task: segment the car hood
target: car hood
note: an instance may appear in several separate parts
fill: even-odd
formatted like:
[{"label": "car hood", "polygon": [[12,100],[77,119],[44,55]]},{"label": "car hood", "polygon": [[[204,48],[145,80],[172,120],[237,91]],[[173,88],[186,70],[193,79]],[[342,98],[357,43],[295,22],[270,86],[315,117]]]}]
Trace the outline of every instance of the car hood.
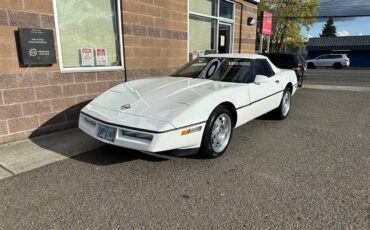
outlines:
[{"label": "car hood", "polygon": [[98,97],[89,104],[96,106],[115,111],[121,114],[128,114],[161,120],[170,121],[179,114],[185,110],[198,99],[203,96],[211,93],[216,90],[235,85],[235,83],[230,83],[220,82],[204,79],[200,79],[173,77],[163,77],[159,78],[154,78],[138,80],[125,83],[112,88]]}]

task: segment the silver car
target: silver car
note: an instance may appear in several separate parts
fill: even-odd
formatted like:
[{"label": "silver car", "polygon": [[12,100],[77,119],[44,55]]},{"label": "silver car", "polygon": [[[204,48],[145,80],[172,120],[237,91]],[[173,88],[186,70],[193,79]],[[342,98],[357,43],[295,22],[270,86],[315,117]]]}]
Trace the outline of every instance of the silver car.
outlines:
[{"label": "silver car", "polygon": [[332,67],[336,69],[340,69],[344,67],[349,67],[350,65],[350,60],[347,56],[346,54],[327,54],[325,55],[321,55],[314,59],[310,59],[306,61],[307,63],[308,68],[312,68],[311,69],[318,67]]}]

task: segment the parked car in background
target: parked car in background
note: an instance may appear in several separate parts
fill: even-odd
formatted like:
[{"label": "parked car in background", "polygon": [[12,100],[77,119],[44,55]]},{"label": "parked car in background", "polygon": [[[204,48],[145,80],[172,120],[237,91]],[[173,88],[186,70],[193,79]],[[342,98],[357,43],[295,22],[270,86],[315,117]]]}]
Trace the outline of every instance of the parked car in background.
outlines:
[{"label": "parked car in background", "polygon": [[264,56],[249,54],[224,54],[222,55],[208,55],[196,59],[180,68],[169,76],[156,78],[149,78],[127,82],[114,87],[96,98],[81,110],[79,128],[96,139],[106,143],[141,151],[155,153],[172,150],[189,150],[200,153],[209,158],[219,157],[225,152],[230,142],[234,128],[238,127],[259,116],[271,112],[279,119],[285,119],[289,114],[291,103],[291,96],[296,92],[297,84],[295,73],[291,70],[279,69]]},{"label": "parked car in background", "polygon": [[310,59],[306,61],[308,66],[308,68],[325,67],[332,67],[336,69],[340,69],[344,67],[349,67],[350,65],[350,60],[347,56],[346,54],[325,54],[327,55],[322,55],[314,59]]},{"label": "parked car in background", "polygon": [[303,80],[305,72],[307,69],[307,65],[305,60],[301,55],[297,54],[292,54],[274,53],[271,53],[267,54],[263,54],[268,57],[273,64],[278,67],[284,69],[291,69],[295,71],[297,78],[298,86],[301,87],[303,86]]}]

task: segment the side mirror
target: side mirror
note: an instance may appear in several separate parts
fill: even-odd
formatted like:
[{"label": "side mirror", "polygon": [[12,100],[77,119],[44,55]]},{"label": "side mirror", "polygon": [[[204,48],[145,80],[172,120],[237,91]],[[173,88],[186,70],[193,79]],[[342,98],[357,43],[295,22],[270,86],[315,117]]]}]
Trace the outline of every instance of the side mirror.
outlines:
[{"label": "side mirror", "polygon": [[264,83],[268,82],[269,78],[267,76],[261,75],[256,75],[255,81],[254,83],[258,85],[262,83]]}]

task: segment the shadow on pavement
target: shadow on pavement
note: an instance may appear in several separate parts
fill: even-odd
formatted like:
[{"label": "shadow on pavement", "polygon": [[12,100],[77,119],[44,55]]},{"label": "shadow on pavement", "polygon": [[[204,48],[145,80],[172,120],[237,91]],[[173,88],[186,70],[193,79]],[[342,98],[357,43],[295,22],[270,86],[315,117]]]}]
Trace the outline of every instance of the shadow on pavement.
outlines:
[{"label": "shadow on pavement", "polygon": [[165,161],[168,159],[153,156],[149,155],[136,151],[128,149],[107,145],[94,150],[74,156],[71,159],[91,164],[100,165],[100,166],[118,164],[131,161],[137,160],[141,160],[153,162],[160,162]]},{"label": "shadow on pavement", "polygon": [[49,117],[45,117],[41,126],[30,134],[30,139],[34,145],[29,151],[32,151],[40,157],[40,161],[43,161],[46,157],[51,162],[68,158],[92,164],[101,165],[107,165],[120,163],[135,160],[153,161],[153,162],[166,160],[166,159],[149,155],[136,151],[118,147],[106,145],[87,135],[77,128],[80,111],[89,101],[86,101],[72,106],[67,109]]}]

